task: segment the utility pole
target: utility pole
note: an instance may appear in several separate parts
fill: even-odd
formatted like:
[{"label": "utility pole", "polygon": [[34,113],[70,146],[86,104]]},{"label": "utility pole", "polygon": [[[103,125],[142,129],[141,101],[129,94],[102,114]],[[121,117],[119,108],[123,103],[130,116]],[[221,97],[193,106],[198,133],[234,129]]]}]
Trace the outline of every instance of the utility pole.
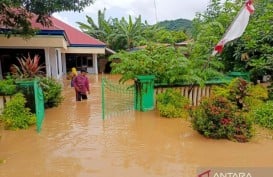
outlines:
[{"label": "utility pole", "polygon": [[158,21],[157,12],[156,0],[154,0],[154,5],[155,13],[156,23],[156,25]]}]

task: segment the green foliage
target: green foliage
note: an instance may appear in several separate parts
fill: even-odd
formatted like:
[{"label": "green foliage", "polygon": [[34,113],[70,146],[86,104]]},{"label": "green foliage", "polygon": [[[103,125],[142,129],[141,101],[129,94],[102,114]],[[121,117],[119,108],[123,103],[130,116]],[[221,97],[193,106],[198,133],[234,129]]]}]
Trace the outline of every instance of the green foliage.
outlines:
[{"label": "green foliage", "polygon": [[267,86],[268,94],[268,98],[269,100],[273,100],[273,82],[272,82]]},{"label": "green foliage", "polygon": [[237,108],[245,111],[249,111],[253,109],[253,107],[257,106],[267,99],[268,99],[268,92],[266,88],[260,85],[254,85],[240,78],[236,78],[231,81],[229,85],[225,85],[221,87],[214,87],[213,90],[213,94],[217,96],[222,96],[230,100]]},{"label": "green foliage", "polygon": [[58,106],[63,100],[62,91],[62,85],[57,81],[54,78],[44,77],[42,79],[41,77],[40,84],[44,94],[44,100],[45,108],[49,108]]},{"label": "green foliage", "polygon": [[186,97],[182,96],[179,90],[171,89],[166,89],[166,91],[157,95],[156,97],[157,103],[157,109],[159,110],[160,114],[160,116],[170,118],[188,118],[189,116],[187,109],[187,108],[189,105],[189,101]]},{"label": "green foliage", "polygon": [[125,39],[126,41],[126,49],[130,49],[134,47],[136,43],[136,41],[140,39],[141,38],[141,34],[143,29],[143,25],[142,20],[140,14],[136,19],[135,17],[135,21],[133,21],[131,15],[129,15],[129,18],[128,23],[124,17],[123,16],[119,22],[117,19],[114,19],[114,22],[113,22],[116,28],[114,31],[116,36],[117,36],[121,39]]},{"label": "green foliage", "polygon": [[187,34],[186,34],[185,30],[171,30],[164,28],[161,24],[155,25],[149,25],[146,21],[143,23],[140,15],[133,20],[130,15],[127,21],[123,16],[121,19],[113,18],[105,19],[106,10],[104,9],[103,11],[99,10],[98,13],[98,21],[96,25],[92,17],[86,16],[87,20],[87,23],[77,22],[82,31],[106,43],[108,47],[116,51],[129,50],[135,47],[145,45],[151,42],[162,43],[167,43],[172,44],[183,41],[189,38]]},{"label": "green foliage", "polygon": [[172,37],[172,32],[167,30],[160,30],[156,32],[155,31],[154,38],[153,36],[155,42],[162,43],[173,44],[175,42],[173,36]]},{"label": "green foliage", "polygon": [[235,108],[231,102],[224,97],[218,96],[217,97],[207,98],[203,99],[198,107],[192,109],[190,112],[194,129],[195,129],[200,133],[205,136],[211,138],[224,138],[241,142],[246,142],[251,138],[252,134],[252,122],[245,116],[241,113],[236,111],[236,106]]},{"label": "green foliage", "polygon": [[239,59],[241,58],[241,53],[247,53],[249,57],[247,61],[248,63],[248,69],[251,71],[252,77],[255,81],[262,78],[262,76],[266,74],[273,75],[273,52],[272,48],[273,42],[272,36],[273,34],[272,30],[273,26],[272,22],[273,18],[273,14],[272,13],[273,9],[273,5],[272,1],[264,0],[255,0],[255,13],[251,17],[250,22],[245,32],[240,41],[239,46],[235,49],[235,53],[239,55],[235,56]]},{"label": "green foliage", "polygon": [[213,77],[218,75],[217,71],[210,68],[205,71],[200,71],[200,67],[199,62],[196,62],[196,60],[189,60],[178,50],[173,47],[169,47],[161,45],[149,45],[144,49],[140,50],[131,52],[122,52],[114,54],[109,58],[112,60],[119,58],[121,62],[112,62],[112,72],[118,74],[122,75],[121,81],[123,82],[128,80],[133,79],[138,75],[155,75],[155,82],[158,83],[196,83],[202,83],[209,78]]},{"label": "green foliage", "polygon": [[151,39],[152,39],[151,41],[159,43],[175,44],[173,43],[175,43],[184,41],[188,39],[188,36],[182,31],[171,31],[163,29],[160,29],[156,31],[153,31],[153,35]]},{"label": "green foliage", "polygon": [[229,93],[228,99],[235,103],[238,107],[240,109],[242,109],[246,107],[245,102],[244,104],[244,99],[247,95],[247,91],[248,83],[246,80],[239,78],[237,78],[232,80],[228,87]]},{"label": "green foliage", "polygon": [[244,100],[244,101],[247,106],[247,110],[252,110],[256,108],[256,107],[261,105],[264,104],[265,101],[268,100],[269,96],[269,92],[268,92],[267,88],[259,84],[256,85],[250,84],[248,88],[247,89],[247,95]]},{"label": "green foliage", "polygon": [[2,80],[0,80],[0,94],[7,95],[11,95],[15,93],[16,91],[16,85],[13,78],[10,76],[9,75],[6,79]]},{"label": "green foliage", "polygon": [[[233,71],[250,71],[251,81],[261,80],[262,76],[266,74],[273,75],[273,53],[272,46],[273,42],[272,37],[273,31],[272,33],[273,24],[271,23],[273,19],[273,5],[272,1],[264,0],[255,0],[254,4],[255,10],[254,14],[251,15],[248,25],[243,35],[239,38],[226,44],[223,53],[220,55],[216,56],[216,59],[221,60],[225,67],[223,69],[224,72]],[[191,58],[206,58],[206,54],[210,54],[213,48],[223,36],[226,30],[231,24],[240,9],[242,8],[244,1],[236,0],[227,0],[223,4],[221,0],[212,0],[209,5],[206,11],[197,15],[193,21],[194,31],[193,35],[195,42]]]},{"label": "green foliage", "polygon": [[[271,114],[270,110],[265,106],[263,110],[264,102],[268,97],[268,93],[267,88],[260,85],[254,85],[240,78],[235,78],[228,85],[218,86],[213,88],[212,93],[213,97],[205,100],[201,102],[200,106],[195,109],[190,113],[193,118],[193,123],[196,130],[208,137],[217,138],[223,138],[234,139],[237,141],[247,141],[252,135],[252,124],[253,120],[251,118],[252,116],[257,123],[257,119],[261,120],[264,124],[268,119],[267,115]],[[262,116],[265,116],[264,120]],[[260,116],[256,115],[260,114]]]},{"label": "green foliage", "polygon": [[206,59],[211,55],[213,48],[218,42],[236,15],[240,7],[240,3],[234,3],[230,0],[225,1],[225,3],[221,3],[221,0],[212,0],[209,5],[207,9],[204,13],[197,14],[193,21],[194,32],[193,33],[193,37],[195,41],[191,58]]},{"label": "green foliage", "polygon": [[87,16],[86,16],[88,24],[87,24],[80,22],[76,22],[80,25],[79,27],[86,33],[92,36],[94,36],[101,40],[105,42],[109,48],[119,51],[119,50],[130,49],[137,45],[138,41],[142,40],[141,34],[145,28],[140,15],[133,21],[131,16],[129,14],[129,18],[128,22],[123,16],[120,20],[116,18],[113,19],[111,18],[107,20],[105,19],[105,15],[106,9],[102,10],[104,11],[99,10],[98,13],[98,25],[95,24],[93,19],[91,17]]},{"label": "green foliage", "polygon": [[253,116],[255,123],[256,123],[264,127],[268,128],[273,129],[273,101],[269,101],[265,103],[260,105],[255,107],[257,108],[253,110],[251,115]]},{"label": "green foliage", "polygon": [[35,124],[36,122],[36,118],[34,114],[30,112],[30,109],[25,107],[26,101],[23,94],[21,93],[16,93],[11,99],[9,102],[7,102],[3,111],[2,115],[0,115],[0,118],[3,122],[6,129],[10,129],[14,130],[19,129],[26,129],[31,125]]},{"label": "green foliage", "polygon": [[177,19],[175,20],[167,20],[157,23],[156,26],[160,27],[158,28],[163,28],[170,31],[183,31],[188,33],[191,34],[192,28],[192,22],[191,20],[183,19]]},{"label": "green foliage", "polygon": [[97,19],[98,17],[97,25],[94,21],[91,16],[86,16],[87,20],[87,24],[81,22],[77,22],[78,25],[79,23],[79,28],[84,32],[89,35],[98,39],[105,42],[110,48],[114,49],[112,44],[111,37],[114,31],[113,30],[110,19],[106,20],[105,17],[106,10],[104,7],[103,11],[99,10],[98,12]]},{"label": "green foliage", "polygon": [[[4,26],[13,30],[11,31],[0,30],[0,32],[4,33],[8,32],[8,35],[15,34],[21,34],[25,36],[34,35],[36,31],[34,27],[32,27],[30,22],[32,17],[36,21],[44,26],[50,26],[51,24],[50,16],[55,12],[68,11],[82,11],[86,7],[90,5],[95,1],[91,0],[79,0],[75,1],[67,0],[58,1],[54,0],[49,0],[45,1],[41,0],[20,0],[22,1],[14,0],[5,0],[1,1],[0,8],[0,16],[1,14],[0,26]],[[38,16],[34,18],[32,13],[34,13]]]}]

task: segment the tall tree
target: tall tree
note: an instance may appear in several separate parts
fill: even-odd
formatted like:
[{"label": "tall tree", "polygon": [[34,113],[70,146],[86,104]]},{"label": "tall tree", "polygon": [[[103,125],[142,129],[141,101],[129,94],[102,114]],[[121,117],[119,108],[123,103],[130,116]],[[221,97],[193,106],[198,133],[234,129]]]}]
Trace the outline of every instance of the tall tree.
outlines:
[{"label": "tall tree", "polygon": [[78,25],[79,23],[79,28],[84,32],[89,35],[94,37],[109,44],[108,38],[111,33],[112,33],[111,20],[111,19],[106,20],[105,18],[105,14],[106,10],[105,7],[103,11],[99,10],[98,13],[98,18],[97,25],[94,21],[91,16],[86,16],[87,20],[87,24],[86,24],[82,22],[77,22]]},{"label": "tall tree", "polygon": [[134,23],[130,14],[129,16],[128,23],[124,17],[119,21],[117,19],[114,21],[114,25],[116,25],[116,33],[120,39],[121,38],[122,38],[126,40],[126,48],[129,49],[133,48],[135,46],[135,42],[141,38],[142,28],[143,30],[144,25],[141,20],[141,16],[137,17],[135,20],[135,22]]},{"label": "tall tree", "polygon": [[273,0],[255,0],[255,11],[253,15],[250,20],[250,22],[247,28],[245,33],[233,49],[234,53],[234,57],[237,61],[242,60],[245,62],[244,68],[248,69],[251,73],[252,79],[255,81],[261,79],[263,75],[269,75],[273,76],[273,48],[272,50],[273,42],[273,12],[272,14],[273,8]]},{"label": "tall tree", "polygon": [[[223,62],[223,55],[216,59],[210,60],[211,55],[214,47],[220,39],[236,15],[240,8],[241,8],[242,4],[240,0],[226,0],[225,3],[221,3],[221,0],[212,0],[206,11],[197,15],[193,21],[194,30],[193,33],[193,38],[195,42],[191,53],[190,58],[200,63],[200,66],[208,66],[212,67],[217,68],[221,66],[222,69],[227,69],[231,64]],[[229,58],[232,59],[232,57]]]},{"label": "tall tree", "polygon": [[[2,0],[0,4],[0,24],[1,28],[10,29],[8,30],[0,30],[1,33],[4,33],[9,35],[14,34],[28,35],[32,35],[35,33],[35,29],[31,26],[30,19],[35,17],[37,22],[42,24],[44,26],[51,26],[51,21],[49,17],[55,12],[68,11],[81,11],[87,6],[91,5],[93,2],[93,0],[79,0],[75,1],[67,0],[58,1],[54,0],[46,0],[48,1],[40,0]],[[38,16],[34,16],[35,13]]]},{"label": "tall tree", "polygon": [[[239,38],[226,44],[222,54],[214,59],[221,61],[224,65],[224,71],[237,71],[250,72],[252,81],[256,81],[258,79],[262,79],[262,75],[268,74],[273,76],[273,52],[272,48],[273,42],[272,38],[273,32],[272,33],[273,23],[273,0],[255,0],[254,2],[255,12],[251,17],[248,25],[243,35]],[[244,4],[245,1],[237,0],[228,0],[221,5],[220,0],[212,0],[212,2],[205,13],[198,15],[194,20],[195,33],[194,34],[195,43],[192,58],[202,58],[204,59],[210,55],[214,47]]]}]

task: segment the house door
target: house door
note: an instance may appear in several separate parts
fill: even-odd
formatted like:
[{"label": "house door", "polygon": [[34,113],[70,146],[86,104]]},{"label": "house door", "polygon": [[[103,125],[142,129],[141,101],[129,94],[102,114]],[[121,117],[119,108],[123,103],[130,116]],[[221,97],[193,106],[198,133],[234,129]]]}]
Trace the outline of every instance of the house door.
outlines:
[{"label": "house door", "polygon": [[94,73],[93,59],[91,56],[88,56],[87,59],[87,69],[88,73]]},{"label": "house door", "polygon": [[92,55],[90,54],[66,54],[66,60],[67,72],[70,72],[73,67],[75,67],[78,71],[82,69],[84,69],[91,73],[92,73],[93,64]]},{"label": "house door", "polygon": [[85,56],[77,56],[76,60],[76,64],[77,70],[85,69],[86,71],[87,67],[87,57]]}]

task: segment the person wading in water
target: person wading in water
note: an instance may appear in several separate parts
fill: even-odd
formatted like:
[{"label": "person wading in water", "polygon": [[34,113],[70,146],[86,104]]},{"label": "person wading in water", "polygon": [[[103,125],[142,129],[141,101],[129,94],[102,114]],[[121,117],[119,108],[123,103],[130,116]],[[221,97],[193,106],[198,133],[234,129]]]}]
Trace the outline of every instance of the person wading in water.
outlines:
[{"label": "person wading in water", "polygon": [[76,93],[76,101],[86,100],[87,98],[87,93],[90,94],[89,83],[89,81],[87,77],[86,76],[87,71],[83,69],[80,72],[80,74],[76,76],[73,80],[73,85],[75,89]]}]

